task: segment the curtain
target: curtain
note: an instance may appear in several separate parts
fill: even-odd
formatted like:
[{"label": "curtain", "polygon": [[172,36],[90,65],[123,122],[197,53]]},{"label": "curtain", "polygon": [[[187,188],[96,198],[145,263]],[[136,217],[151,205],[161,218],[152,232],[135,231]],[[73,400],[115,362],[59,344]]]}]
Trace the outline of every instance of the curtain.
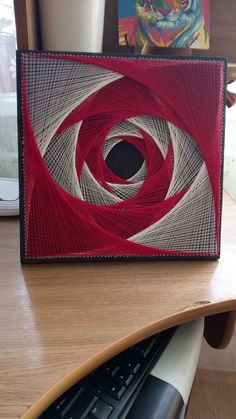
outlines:
[{"label": "curtain", "polygon": [[0,178],[18,178],[18,160],[17,145],[16,94],[16,62],[15,57],[16,43],[15,22],[13,0],[0,0]]}]

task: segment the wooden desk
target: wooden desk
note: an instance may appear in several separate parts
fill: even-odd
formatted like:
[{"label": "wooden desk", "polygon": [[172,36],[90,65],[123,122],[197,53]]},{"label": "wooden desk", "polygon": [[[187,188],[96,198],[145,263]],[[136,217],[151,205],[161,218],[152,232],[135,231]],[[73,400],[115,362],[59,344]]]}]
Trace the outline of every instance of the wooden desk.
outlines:
[{"label": "wooden desk", "polygon": [[[222,243],[222,257],[220,261],[130,262],[54,265],[21,266],[19,260],[18,219],[0,219],[0,279],[1,283],[0,306],[0,369],[1,373],[0,386],[0,415],[1,419],[18,418],[52,386],[62,379],[60,383],[22,417],[34,419],[41,409],[68,386],[103,362],[130,345],[156,332],[177,324],[201,317],[236,310],[236,205],[226,195],[224,201]],[[206,334],[215,346],[226,345],[230,339],[234,324],[232,315],[222,316],[208,319]],[[217,333],[210,334],[219,320]]]}]

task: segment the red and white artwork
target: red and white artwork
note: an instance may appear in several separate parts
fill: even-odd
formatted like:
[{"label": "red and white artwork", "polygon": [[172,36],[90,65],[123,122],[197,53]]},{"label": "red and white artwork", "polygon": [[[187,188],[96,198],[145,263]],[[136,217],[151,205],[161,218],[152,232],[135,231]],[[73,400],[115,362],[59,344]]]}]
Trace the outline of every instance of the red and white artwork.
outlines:
[{"label": "red and white artwork", "polygon": [[224,108],[225,64],[224,59],[160,58],[129,57],[58,53],[18,52],[19,87],[18,92],[21,109],[19,121],[21,200],[21,256],[23,262],[84,260],[88,259],[198,257],[217,258],[220,254],[220,234]]}]

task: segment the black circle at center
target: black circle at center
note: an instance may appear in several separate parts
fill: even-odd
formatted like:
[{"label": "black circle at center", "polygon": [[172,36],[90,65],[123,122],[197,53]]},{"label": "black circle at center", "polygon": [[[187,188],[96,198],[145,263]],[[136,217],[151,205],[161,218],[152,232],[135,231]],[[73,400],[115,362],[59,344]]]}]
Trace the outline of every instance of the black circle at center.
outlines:
[{"label": "black circle at center", "polygon": [[127,141],[122,140],[115,145],[108,154],[106,158],[106,162],[110,170],[116,175],[123,179],[128,179],[133,176],[138,172],[142,165],[144,160],[143,156],[137,148],[132,144]]}]

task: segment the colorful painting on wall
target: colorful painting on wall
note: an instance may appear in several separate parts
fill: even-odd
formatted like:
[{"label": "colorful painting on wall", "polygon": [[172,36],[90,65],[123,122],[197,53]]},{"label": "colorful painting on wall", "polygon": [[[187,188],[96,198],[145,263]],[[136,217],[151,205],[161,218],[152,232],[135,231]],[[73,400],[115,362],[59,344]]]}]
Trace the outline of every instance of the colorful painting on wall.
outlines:
[{"label": "colorful painting on wall", "polygon": [[124,45],[135,46],[141,48],[146,44],[159,47],[177,47],[182,48],[189,45],[193,48],[209,49],[209,14],[210,0],[118,0],[119,8],[119,44]]},{"label": "colorful painting on wall", "polygon": [[18,73],[21,248],[21,262],[75,261],[119,259],[192,258],[218,258],[220,254],[220,240],[224,122],[224,108],[226,63],[224,59],[169,58],[123,57],[69,53],[29,52],[18,52],[17,66]]}]

